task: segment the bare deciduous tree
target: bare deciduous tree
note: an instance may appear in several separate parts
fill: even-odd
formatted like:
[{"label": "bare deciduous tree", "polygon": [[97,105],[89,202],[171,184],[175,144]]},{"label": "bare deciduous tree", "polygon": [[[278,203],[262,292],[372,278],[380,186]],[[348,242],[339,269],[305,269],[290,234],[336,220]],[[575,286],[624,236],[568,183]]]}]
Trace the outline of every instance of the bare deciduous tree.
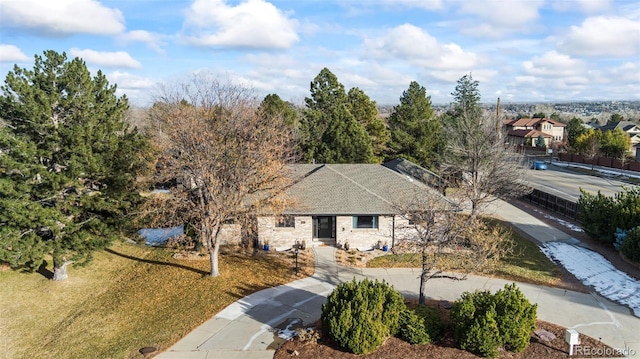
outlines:
[{"label": "bare deciduous tree", "polygon": [[157,181],[161,183],[172,183],[170,196],[150,201],[151,213],[156,220],[164,220],[172,224],[187,223],[191,224],[200,242],[208,248],[211,267],[210,274],[213,278],[219,275],[218,258],[222,225],[234,222],[246,224],[260,212],[277,213],[286,205],[287,199],[283,197],[283,190],[291,183],[287,166],[293,158],[292,130],[281,117],[262,114],[259,110],[259,102],[250,90],[210,76],[199,74],[186,81],[170,86],[161,87],[154,106],[151,111],[152,121],[155,125],[155,142],[161,155],[157,167]]},{"label": "bare deciduous tree", "polygon": [[422,259],[422,269],[420,278],[419,303],[424,305],[425,299],[425,288],[428,281],[433,278],[446,278],[458,280],[463,280],[471,273],[476,273],[493,266],[504,256],[510,252],[511,246],[506,232],[499,227],[490,228],[482,219],[460,212],[456,204],[434,193],[426,195],[421,193],[414,196],[408,204],[396,206],[398,210],[406,220],[398,227],[398,236],[401,240],[397,250],[411,252],[420,254]]},{"label": "bare deciduous tree", "polygon": [[487,204],[498,198],[517,198],[529,192],[530,188],[526,183],[524,160],[523,156],[509,149],[505,143],[506,135],[502,128],[502,119],[495,116],[484,114],[479,105],[480,96],[477,88],[478,82],[473,80],[471,75],[466,75],[458,81],[454,94],[455,99],[453,112],[444,116],[444,130],[446,142],[445,151],[443,155],[443,173],[449,178],[455,178],[455,186],[459,187],[458,194],[467,197],[471,204],[471,216],[475,217]]}]

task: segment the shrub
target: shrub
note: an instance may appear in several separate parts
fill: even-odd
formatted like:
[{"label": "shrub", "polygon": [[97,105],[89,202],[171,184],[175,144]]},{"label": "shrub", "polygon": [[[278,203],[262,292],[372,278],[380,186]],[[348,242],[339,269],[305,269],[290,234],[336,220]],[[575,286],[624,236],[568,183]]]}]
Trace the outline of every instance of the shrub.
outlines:
[{"label": "shrub", "polygon": [[630,229],[640,225],[640,188],[636,187],[622,189],[624,190],[612,197],[606,196],[599,192],[595,196],[582,190],[578,203],[580,208],[579,221],[585,232],[593,238],[608,243],[613,243],[615,239],[614,236],[617,228],[624,230]]},{"label": "shrub", "polygon": [[443,324],[439,316],[437,311],[433,308],[425,306],[420,306],[414,309],[415,313],[419,316],[424,320],[424,325],[427,333],[432,341],[439,339],[443,331]]},{"label": "shrub", "polygon": [[519,352],[525,349],[529,343],[531,333],[535,328],[537,305],[532,305],[514,284],[508,284],[494,295],[487,291],[477,291],[473,293],[465,292],[454,304],[451,314],[454,325],[454,334],[461,348],[488,357],[497,357],[499,347],[503,347],[508,350]]},{"label": "shrub", "polygon": [[358,283],[355,278],[351,281],[339,284],[329,296],[326,303],[322,307],[321,319],[325,332],[329,335],[344,349],[357,354],[364,354],[374,350],[383,343],[385,339],[398,333],[401,313],[406,309],[402,295],[386,282],[372,281],[365,279]]},{"label": "shrub", "polygon": [[496,315],[496,320],[503,346],[508,350],[516,352],[520,352],[528,346],[530,339],[531,332],[535,331],[535,325],[537,313],[537,305],[532,305],[517,287],[515,283],[505,285],[504,289],[500,290],[494,295],[494,299]]},{"label": "shrub", "polygon": [[461,348],[486,357],[493,358],[498,356],[498,349],[500,346],[499,332],[495,318],[496,314],[494,310],[490,309],[477,317],[465,333],[464,339],[460,344]]},{"label": "shrub", "polygon": [[635,262],[640,263],[640,226],[638,226],[628,232],[622,243],[621,247],[621,251],[625,256],[628,259]]},{"label": "shrub", "polygon": [[581,195],[578,202],[579,210],[579,221],[585,232],[592,238],[605,242],[613,242],[613,234],[616,227],[612,226],[611,220],[615,215],[615,204],[614,199],[599,192],[595,195],[589,193],[581,189]]},{"label": "shrub", "polygon": [[489,357],[497,356],[497,350],[500,346],[499,333],[495,319],[495,306],[492,294],[487,291],[476,291],[472,293],[466,291],[454,304],[451,313],[451,318],[454,325],[454,335],[461,348],[477,354]]},{"label": "shrub", "polygon": [[399,338],[411,344],[425,344],[431,342],[431,338],[427,332],[424,318],[420,317],[414,310],[409,309],[405,309],[401,314],[399,323],[400,327],[398,334]]}]

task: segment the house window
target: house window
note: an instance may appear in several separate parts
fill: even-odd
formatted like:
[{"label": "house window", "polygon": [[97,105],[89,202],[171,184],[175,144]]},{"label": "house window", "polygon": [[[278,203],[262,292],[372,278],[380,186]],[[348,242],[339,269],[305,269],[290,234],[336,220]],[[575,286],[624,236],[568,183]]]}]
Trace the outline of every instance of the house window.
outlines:
[{"label": "house window", "polygon": [[276,227],[279,228],[295,228],[295,217],[290,215],[284,215],[276,218]]},{"label": "house window", "polygon": [[370,228],[377,229],[378,227],[378,216],[354,216],[353,219],[353,228]]}]

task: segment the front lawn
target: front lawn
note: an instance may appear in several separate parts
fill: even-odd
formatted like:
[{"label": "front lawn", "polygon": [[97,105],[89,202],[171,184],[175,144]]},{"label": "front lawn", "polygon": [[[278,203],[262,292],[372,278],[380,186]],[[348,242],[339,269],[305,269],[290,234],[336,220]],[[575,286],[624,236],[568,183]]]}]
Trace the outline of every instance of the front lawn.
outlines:
[{"label": "front lawn", "polygon": [[[139,349],[146,346],[153,346],[165,349],[231,303],[255,291],[289,282],[297,277],[293,273],[293,258],[288,254],[258,251],[255,256],[238,249],[223,250],[220,259],[220,276],[214,279],[208,276],[209,260],[178,260],[171,257],[172,252],[164,249],[118,243],[106,251],[98,252],[93,263],[86,268],[69,268],[69,280],[58,282],[50,281],[41,273],[20,273],[3,268],[0,272],[0,357],[13,358],[140,358]],[[306,275],[313,272],[312,250],[302,251],[300,258]]]},{"label": "front lawn", "polygon": [[[510,239],[513,245],[513,249],[512,253],[501,260],[500,264],[492,271],[477,274],[493,275],[511,280],[523,282],[553,286],[562,280],[560,271],[556,265],[544,255],[536,244],[515,231],[511,230],[511,226],[507,223],[496,219],[488,219],[488,224],[493,225],[502,226],[510,231]],[[395,268],[406,267],[418,268],[421,267],[421,255],[417,253],[406,253],[402,254],[391,254],[377,257],[372,259],[367,262],[367,267]]]}]

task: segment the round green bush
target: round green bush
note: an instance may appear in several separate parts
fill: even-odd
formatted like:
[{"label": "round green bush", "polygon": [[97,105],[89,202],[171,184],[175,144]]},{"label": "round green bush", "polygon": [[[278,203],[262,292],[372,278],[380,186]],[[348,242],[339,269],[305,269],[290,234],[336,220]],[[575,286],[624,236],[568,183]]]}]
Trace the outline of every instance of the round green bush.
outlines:
[{"label": "round green bush", "polygon": [[535,330],[535,325],[537,314],[537,305],[532,305],[517,287],[514,283],[508,284],[494,295],[494,299],[496,314],[496,321],[500,334],[502,345],[508,350],[515,352],[521,352],[529,345],[531,333]]},{"label": "round green bush", "polygon": [[499,338],[499,332],[495,318],[496,314],[493,296],[489,291],[476,291],[472,293],[468,292],[463,293],[459,299],[455,301],[451,313],[451,318],[454,325],[454,335],[456,340],[459,344],[461,349],[467,350],[476,354],[488,357],[496,357],[501,344]]},{"label": "round green bush", "polygon": [[322,307],[321,321],[324,331],[330,336],[344,349],[356,354],[365,354],[374,350],[382,344],[386,338],[397,335],[400,325],[400,315],[406,308],[402,295],[386,282],[372,281],[365,279],[359,282],[355,278],[351,281],[339,284],[329,296],[326,303]]},{"label": "round green bush", "polygon": [[621,251],[626,258],[637,263],[640,263],[640,226],[628,231],[626,236],[623,241],[621,247]]},{"label": "round green bush", "polygon": [[423,319],[425,328],[427,333],[432,341],[438,340],[443,332],[444,327],[442,321],[439,316],[437,311],[433,308],[425,306],[420,306],[414,309],[415,313]]},{"label": "round green bush", "polygon": [[535,324],[537,312],[537,306],[530,303],[515,284],[508,284],[494,295],[487,291],[477,291],[473,293],[465,292],[454,304],[451,315],[454,326],[454,334],[461,348],[488,357],[497,356],[499,347],[519,353],[529,345],[531,332],[535,329]]},{"label": "round green bush", "polygon": [[400,328],[398,334],[399,338],[411,344],[426,344],[431,342],[431,338],[427,332],[424,318],[420,317],[414,310],[406,309],[401,314],[399,324],[400,322]]}]

